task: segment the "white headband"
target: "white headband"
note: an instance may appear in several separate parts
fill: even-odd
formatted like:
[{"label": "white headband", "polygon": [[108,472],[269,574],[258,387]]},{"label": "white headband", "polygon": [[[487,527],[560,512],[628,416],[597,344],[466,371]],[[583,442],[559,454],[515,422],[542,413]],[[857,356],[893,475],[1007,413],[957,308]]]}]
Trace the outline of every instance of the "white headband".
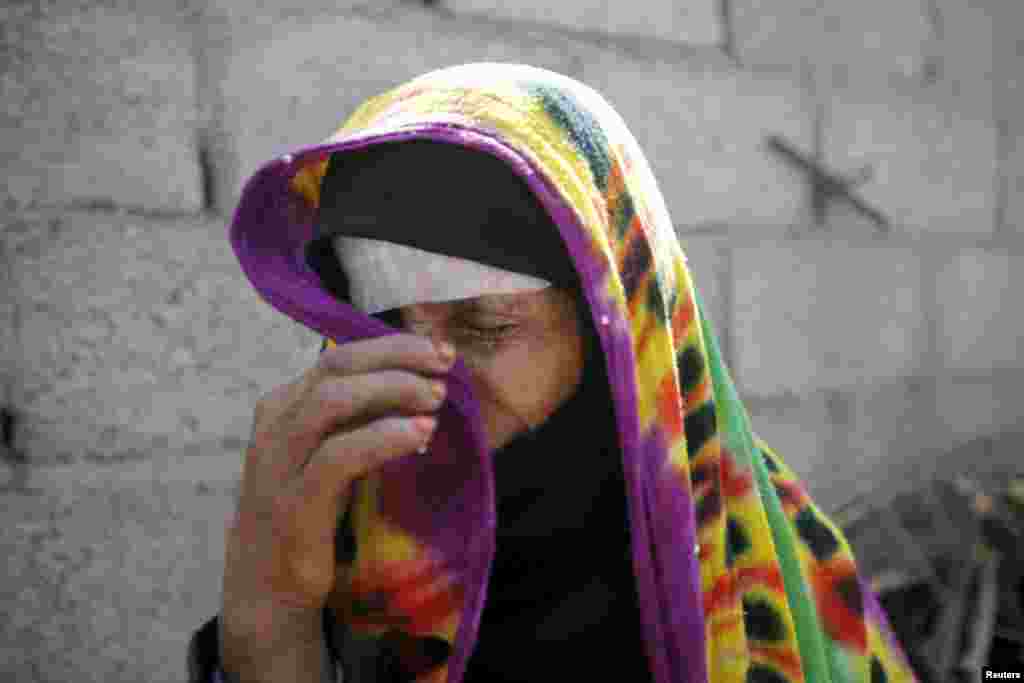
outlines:
[{"label": "white headband", "polygon": [[374,239],[338,236],[333,239],[334,250],[348,279],[350,300],[356,308],[367,314],[373,314],[417,303],[437,303],[494,294],[507,294],[539,290],[552,285],[546,280],[489,266],[478,262],[430,252],[416,248]]}]

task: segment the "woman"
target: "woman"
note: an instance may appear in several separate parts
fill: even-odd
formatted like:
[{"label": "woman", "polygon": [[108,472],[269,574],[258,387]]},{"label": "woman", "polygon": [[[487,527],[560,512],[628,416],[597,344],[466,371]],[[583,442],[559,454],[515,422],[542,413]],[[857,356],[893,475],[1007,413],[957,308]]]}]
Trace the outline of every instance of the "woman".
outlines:
[{"label": "woman", "polygon": [[267,302],[326,338],[318,366],[260,401],[246,461],[237,516],[229,531],[222,613],[197,632],[190,647],[191,680],[215,680],[223,668],[245,680],[314,680],[339,674],[352,681],[534,681],[616,677],[632,681],[904,681],[915,680],[840,532],[816,508],[783,462],[752,432],[699,301],[662,197],[642,152],[616,112],[593,90],[561,75],[522,65],[469,64],[431,72],[364,103],[331,140],[264,165],[247,184],[232,226],[232,242],[246,274]]}]

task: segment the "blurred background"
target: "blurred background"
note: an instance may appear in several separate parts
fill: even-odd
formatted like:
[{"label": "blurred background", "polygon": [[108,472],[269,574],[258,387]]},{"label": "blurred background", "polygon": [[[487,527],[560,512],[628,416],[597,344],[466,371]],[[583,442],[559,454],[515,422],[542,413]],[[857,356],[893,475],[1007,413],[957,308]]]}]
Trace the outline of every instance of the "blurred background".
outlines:
[{"label": "blurred background", "polygon": [[256,398],[314,363],[318,338],[260,301],[243,277],[225,234],[242,182],[264,161],[330,135],[361,101],[431,69],[473,61],[518,61],[560,72],[594,86],[618,109],[649,156],[756,430],[803,476],[814,498],[844,526],[925,677],[952,681],[993,656],[1017,657],[1024,638],[1018,553],[1024,495],[1024,367],[1024,82],[1024,4],[1016,0],[520,0],[357,1],[119,0],[7,2],[0,9],[0,146],[6,173],[0,188],[1,507],[0,554],[8,558],[0,586],[0,679],[23,681],[183,681],[187,639],[219,607],[225,522],[231,512]]}]

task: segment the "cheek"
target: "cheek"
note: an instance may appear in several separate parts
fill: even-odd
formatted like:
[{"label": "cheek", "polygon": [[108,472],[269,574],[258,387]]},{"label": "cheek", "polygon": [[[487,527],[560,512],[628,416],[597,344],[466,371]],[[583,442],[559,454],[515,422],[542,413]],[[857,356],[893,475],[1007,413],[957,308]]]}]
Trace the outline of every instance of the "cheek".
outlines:
[{"label": "cheek", "polygon": [[471,369],[483,419],[493,448],[502,445],[530,425],[536,426],[546,420],[575,390],[582,374],[582,352],[577,339],[559,339],[519,344],[490,358],[472,364]]}]

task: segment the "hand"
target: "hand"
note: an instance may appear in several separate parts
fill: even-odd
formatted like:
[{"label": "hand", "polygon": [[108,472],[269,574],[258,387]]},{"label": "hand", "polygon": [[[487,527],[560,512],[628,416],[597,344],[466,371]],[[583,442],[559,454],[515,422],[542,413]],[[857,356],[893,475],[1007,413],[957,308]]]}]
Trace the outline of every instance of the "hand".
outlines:
[{"label": "hand", "polygon": [[337,523],[348,502],[352,482],[393,459],[415,452],[428,443],[436,426],[436,413],[446,396],[442,376],[454,362],[454,350],[449,344],[436,347],[423,336],[400,334],[337,346],[322,353],[316,365],[292,383],[281,385],[262,397],[256,405],[252,438],[246,451],[236,515],[227,532],[223,594],[222,628],[225,652],[232,641],[292,647],[296,638],[320,638],[320,613],[336,580],[334,543]]}]

